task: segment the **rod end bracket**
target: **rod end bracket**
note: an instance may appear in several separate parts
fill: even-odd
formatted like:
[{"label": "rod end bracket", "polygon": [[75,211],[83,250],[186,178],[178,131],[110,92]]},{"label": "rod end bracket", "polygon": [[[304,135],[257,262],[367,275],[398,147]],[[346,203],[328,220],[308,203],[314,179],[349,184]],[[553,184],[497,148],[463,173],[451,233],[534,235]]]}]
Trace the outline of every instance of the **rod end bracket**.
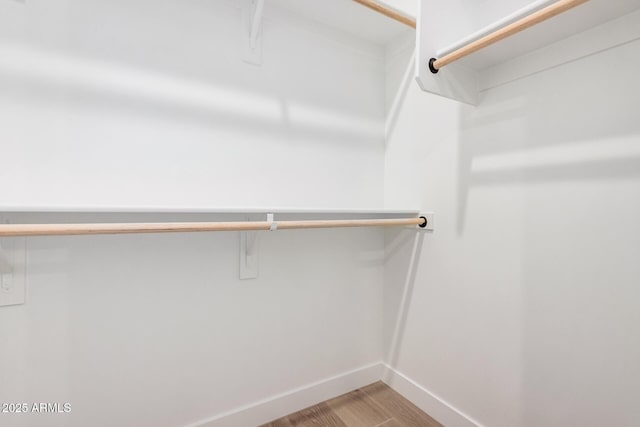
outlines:
[{"label": "rod end bracket", "polygon": [[418,225],[419,229],[425,231],[433,231],[434,229],[434,213],[432,212],[425,212],[420,215],[419,218],[424,219],[423,223],[419,224]]},{"label": "rod end bracket", "polygon": [[439,69],[435,68],[434,64],[437,60],[438,59],[431,57],[428,64],[428,67],[431,72],[431,73],[436,74],[439,72]]}]

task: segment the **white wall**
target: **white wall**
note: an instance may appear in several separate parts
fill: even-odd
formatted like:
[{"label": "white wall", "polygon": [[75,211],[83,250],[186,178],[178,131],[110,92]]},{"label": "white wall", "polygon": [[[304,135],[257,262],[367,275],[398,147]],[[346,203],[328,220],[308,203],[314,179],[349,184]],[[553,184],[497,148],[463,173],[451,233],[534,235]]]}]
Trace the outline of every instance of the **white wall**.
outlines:
[{"label": "white wall", "polygon": [[[366,230],[261,233],[259,279],[238,281],[238,233],[205,233],[166,235],[29,238],[29,289],[27,305],[0,308],[0,399],[4,402],[69,402],[73,406],[70,415],[2,415],[13,426],[103,426],[126,425],[180,426],[206,419],[381,360],[382,235]],[[131,220],[128,216],[111,219]]]},{"label": "white wall", "polygon": [[241,59],[245,43],[238,1],[170,1],[159,4],[153,0],[115,1],[29,0],[25,3],[10,1],[0,3],[0,78],[3,155],[13,160],[0,170],[0,179],[21,184],[1,187],[2,206],[148,205],[224,207],[233,206],[380,207],[382,203],[384,92],[383,49],[267,6],[263,42],[263,65],[246,65]]},{"label": "white wall", "polygon": [[[392,131],[388,136],[385,163],[385,204],[418,204],[423,210],[436,211],[435,232],[416,242],[411,232],[388,233],[385,272],[385,341],[388,362],[394,369],[480,424],[493,427],[601,425],[634,426],[640,423],[637,398],[640,394],[640,311],[637,306],[640,296],[640,116],[637,109],[640,92],[640,41],[636,41],[484,92],[479,106],[474,108],[421,92],[414,83],[403,96]],[[388,84],[398,88],[398,72],[392,73]],[[408,50],[401,60],[408,67]],[[386,67],[396,71],[398,63]]]},{"label": "white wall", "polygon": [[[487,91],[476,109],[423,93],[404,76],[411,50],[399,39],[385,68],[379,48],[277,10],[267,10],[262,67],[241,63],[240,13],[235,2],[63,1],[0,2],[0,142],[2,149],[0,204],[5,207],[150,206],[209,208],[237,206],[378,207],[383,201],[389,208],[416,206],[436,212],[436,231],[416,239],[414,232],[389,232],[383,259],[383,235],[371,230],[318,231],[265,234],[261,242],[259,280],[239,282],[237,234],[39,238],[29,239],[29,292],[27,305],[0,309],[0,401],[72,402],[72,416],[14,416],[14,425],[185,425],[376,362],[384,355],[391,366],[481,424],[491,426],[636,425],[640,417],[633,398],[640,393],[638,299],[640,128],[637,112],[639,43],[635,42]],[[130,220],[141,217],[86,215],[78,219]],[[47,220],[40,216],[13,215],[14,220]],[[147,220],[170,218],[145,214]]]},{"label": "white wall", "polygon": [[[151,206],[205,208],[288,206],[332,208],[378,208],[383,200],[384,78],[382,49],[276,10],[266,10],[262,67],[241,62],[240,12],[233,1],[96,1],[32,0],[0,3],[0,143],[2,150],[0,205],[5,208],[144,207]],[[238,281],[238,233],[50,238],[28,239],[28,304],[0,309],[0,402],[71,402],[71,415],[3,415],[0,422],[18,426],[177,426],[203,420],[381,360],[381,308],[383,235],[378,231],[364,230],[265,233],[260,242],[260,272],[258,280]],[[98,215],[45,217],[13,214],[12,221],[141,220],[138,216]],[[142,220],[218,219],[214,216],[146,215]]]}]

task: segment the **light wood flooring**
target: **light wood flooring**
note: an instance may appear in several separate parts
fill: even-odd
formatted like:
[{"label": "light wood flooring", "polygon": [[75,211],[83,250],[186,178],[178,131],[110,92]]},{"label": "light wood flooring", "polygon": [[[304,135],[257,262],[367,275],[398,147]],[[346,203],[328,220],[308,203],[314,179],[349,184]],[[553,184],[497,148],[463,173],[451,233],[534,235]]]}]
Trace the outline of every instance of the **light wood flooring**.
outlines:
[{"label": "light wood flooring", "polygon": [[377,382],[370,385],[354,391],[265,424],[260,427],[444,427],[417,407],[382,382]]}]

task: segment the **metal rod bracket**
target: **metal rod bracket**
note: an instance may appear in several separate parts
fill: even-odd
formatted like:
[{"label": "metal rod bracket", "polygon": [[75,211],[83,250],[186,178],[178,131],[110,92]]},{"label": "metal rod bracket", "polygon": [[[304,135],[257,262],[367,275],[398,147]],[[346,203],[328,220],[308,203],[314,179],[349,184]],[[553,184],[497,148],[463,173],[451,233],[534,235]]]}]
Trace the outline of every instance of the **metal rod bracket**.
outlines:
[{"label": "metal rod bracket", "polygon": [[10,260],[9,259],[8,253],[3,249],[1,245],[0,246],[0,274],[4,275],[8,275],[13,273],[13,266]]},{"label": "metal rod bracket", "polygon": [[243,37],[246,41],[244,44],[243,59],[245,62],[256,65],[261,65],[262,59],[262,22],[264,7],[264,0],[245,0],[246,2],[242,12],[243,18],[242,27]]},{"label": "metal rod bracket", "polygon": [[[258,278],[259,257],[258,246],[258,231],[241,231],[239,234],[240,239],[239,252],[239,279],[244,280]],[[248,221],[250,218],[246,218]]]},{"label": "metal rod bracket", "polygon": [[0,252],[0,307],[5,306],[24,304],[26,295],[26,243],[25,238],[17,237],[1,239]]},{"label": "metal rod bracket", "polygon": [[434,231],[434,213],[432,212],[427,212],[425,213],[421,213],[419,217],[420,218],[424,218],[426,222],[423,224],[418,225],[419,230],[424,231]]}]

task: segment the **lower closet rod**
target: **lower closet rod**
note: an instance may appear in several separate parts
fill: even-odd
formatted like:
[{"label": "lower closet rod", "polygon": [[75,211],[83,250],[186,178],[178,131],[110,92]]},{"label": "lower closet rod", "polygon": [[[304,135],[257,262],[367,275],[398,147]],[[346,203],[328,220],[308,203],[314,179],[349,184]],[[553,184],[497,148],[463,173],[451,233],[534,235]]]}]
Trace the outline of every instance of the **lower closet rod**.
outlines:
[{"label": "lower closet rod", "polygon": [[221,231],[246,231],[325,228],[402,226],[415,225],[425,229],[428,220],[424,217],[413,217],[411,218],[382,219],[330,220],[273,221],[216,222],[146,223],[98,223],[76,224],[0,224],[0,237],[7,236],[37,236],[70,235],[119,234],[148,233]]}]

